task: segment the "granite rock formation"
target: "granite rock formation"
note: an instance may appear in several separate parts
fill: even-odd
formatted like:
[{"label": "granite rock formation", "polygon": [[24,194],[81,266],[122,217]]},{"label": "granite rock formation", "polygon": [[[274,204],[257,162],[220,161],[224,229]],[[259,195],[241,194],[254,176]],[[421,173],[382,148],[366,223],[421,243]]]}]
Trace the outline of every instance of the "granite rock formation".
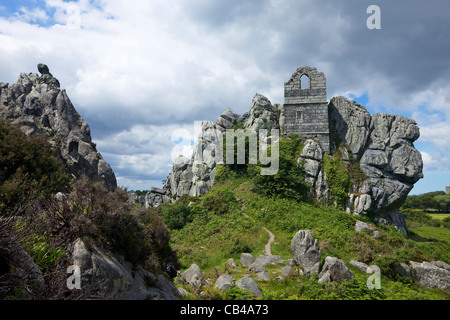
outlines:
[{"label": "granite rock formation", "polygon": [[83,119],[75,109],[65,91],[60,89],[60,83],[49,71],[48,66],[39,63],[38,68],[41,76],[35,73],[21,73],[15,84],[0,83],[0,117],[18,126],[26,135],[46,135],[50,143],[54,146],[56,155],[62,160],[70,174],[77,178],[84,174],[94,181],[103,181],[109,190],[114,190],[117,185],[115,175],[110,166],[96,149],[96,145],[92,141],[89,125]]}]

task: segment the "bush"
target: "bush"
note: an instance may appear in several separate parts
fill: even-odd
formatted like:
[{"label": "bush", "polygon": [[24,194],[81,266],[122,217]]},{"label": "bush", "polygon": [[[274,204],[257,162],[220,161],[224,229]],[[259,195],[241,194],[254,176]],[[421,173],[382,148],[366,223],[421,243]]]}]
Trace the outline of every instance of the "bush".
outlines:
[{"label": "bush", "polygon": [[221,187],[219,188],[215,188],[211,189],[208,193],[201,197],[200,207],[210,213],[221,215],[228,213],[234,208],[236,207],[237,202],[235,197],[233,193],[229,188],[225,187]]},{"label": "bush", "polygon": [[437,219],[430,219],[427,224],[430,226],[435,227],[440,227],[441,225],[441,221]]},{"label": "bush", "polygon": [[[307,194],[310,188],[305,182],[306,175],[302,166],[298,165],[297,160],[303,147],[302,140],[295,135],[292,135],[287,138],[281,138],[279,141],[279,171],[274,175],[261,175],[257,172],[254,178],[255,191],[271,197],[278,197],[290,199],[294,199],[298,201],[307,201]],[[255,167],[260,170],[260,165]]]},{"label": "bush", "polygon": [[351,183],[350,176],[346,166],[342,159],[332,157],[324,153],[324,171],[327,178],[327,181],[330,187],[330,191],[332,196],[335,200],[339,208],[343,208],[345,205],[347,200],[347,196],[350,189]]},{"label": "bush", "polygon": [[179,229],[183,228],[185,224],[192,221],[192,216],[191,209],[187,205],[182,202],[176,202],[176,203],[164,205],[161,210],[160,214],[164,222],[169,229]]},{"label": "bush", "polygon": [[54,193],[61,191],[67,191],[70,186],[70,177],[66,172],[62,163],[54,155],[54,151],[44,136],[34,137],[28,137],[17,128],[1,119],[0,121],[0,214],[10,213],[15,207],[42,196],[46,197]]}]

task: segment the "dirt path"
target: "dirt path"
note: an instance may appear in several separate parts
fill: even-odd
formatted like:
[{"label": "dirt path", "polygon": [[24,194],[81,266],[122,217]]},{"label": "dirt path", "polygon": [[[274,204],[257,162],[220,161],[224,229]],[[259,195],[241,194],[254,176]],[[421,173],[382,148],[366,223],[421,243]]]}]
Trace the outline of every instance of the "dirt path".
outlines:
[{"label": "dirt path", "polygon": [[275,237],[274,234],[265,227],[262,228],[269,234],[269,239],[267,243],[265,245],[265,251],[266,255],[272,255],[271,252],[271,244],[274,240]]},{"label": "dirt path", "polygon": [[[271,244],[274,242],[275,236],[272,232],[265,227],[263,226],[262,228],[267,232],[269,236],[269,240],[268,241],[265,245],[264,251],[266,255],[272,255],[271,252]],[[245,217],[250,218],[245,212],[244,210],[246,209],[245,203],[242,203],[241,209],[242,213]],[[240,200],[239,198],[238,200]]]}]

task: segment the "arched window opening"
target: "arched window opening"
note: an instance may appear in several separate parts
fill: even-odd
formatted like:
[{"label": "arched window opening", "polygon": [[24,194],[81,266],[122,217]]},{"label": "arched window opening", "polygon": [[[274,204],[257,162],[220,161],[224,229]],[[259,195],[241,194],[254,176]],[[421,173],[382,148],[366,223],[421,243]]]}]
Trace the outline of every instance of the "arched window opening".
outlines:
[{"label": "arched window opening", "polygon": [[308,76],[304,74],[300,78],[300,89],[309,89],[309,82],[310,80]]}]

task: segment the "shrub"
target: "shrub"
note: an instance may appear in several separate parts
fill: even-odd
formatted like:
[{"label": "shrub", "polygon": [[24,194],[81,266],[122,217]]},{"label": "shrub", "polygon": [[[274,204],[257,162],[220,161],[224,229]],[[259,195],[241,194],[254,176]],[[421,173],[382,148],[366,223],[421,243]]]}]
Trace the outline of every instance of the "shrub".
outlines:
[{"label": "shrub", "polygon": [[338,206],[338,207],[343,208],[346,204],[348,193],[350,189],[351,183],[350,176],[346,166],[342,159],[332,157],[326,154],[324,156],[324,171],[327,178],[327,181],[330,187],[330,191]]},{"label": "shrub", "polygon": [[192,221],[192,215],[191,210],[185,203],[181,202],[176,202],[176,203],[164,205],[161,210],[160,214],[164,222],[169,229],[179,229],[183,228],[185,224]]},{"label": "shrub", "polygon": [[54,151],[44,136],[34,137],[28,137],[17,128],[1,119],[0,122],[0,214],[5,214],[12,211],[14,207],[25,201],[30,201],[38,198],[42,196],[46,197],[56,192],[68,190],[70,183],[70,177],[66,172],[62,163],[54,155]]},{"label": "shrub", "polygon": [[[302,147],[302,140],[295,135],[291,135],[289,138],[281,138],[279,142],[279,169],[277,173],[273,175],[261,175],[257,173],[254,178],[255,190],[260,193],[273,197],[278,197],[292,199],[299,201],[305,201],[307,198],[307,194],[310,188],[305,182],[306,175],[302,166],[299,167],[297,160],[299,158]],[[258,170],[261,166],[257,166]]]},{"label": "shrub", "polygon": [[207,211],[214,214],[223,215],[227,213],[236,206],[237,202],[235,197],[233,193],[229,188],[224,186],[225,187],[215,188],[211,189],[210,192],[201,197],[200,207]]}]

